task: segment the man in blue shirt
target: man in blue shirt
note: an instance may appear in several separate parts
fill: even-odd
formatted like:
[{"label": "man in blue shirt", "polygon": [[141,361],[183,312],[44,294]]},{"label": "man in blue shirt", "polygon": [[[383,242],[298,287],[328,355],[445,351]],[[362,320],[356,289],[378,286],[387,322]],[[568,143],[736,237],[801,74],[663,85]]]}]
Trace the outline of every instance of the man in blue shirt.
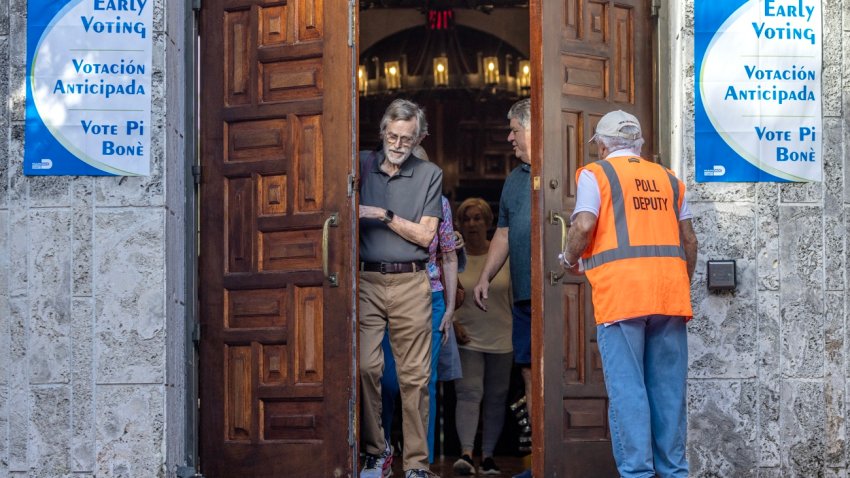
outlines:
[{"label": "man in blue shirt", "polygon": [[[474,298],[477,305],[485,311],[490,281],[499,271],[509,256],[510,260],[511,284],[514,302],[513,309],[513,335],[514,361],[521,369],[526,395],[526,405],[530,418],[531,408],[531,234],[531,182],[530,178],[531,128],[531,99],[517,101],[510,109],[507,116],[510,121],[510,132],[508,138],[522,164],[512,171],[504,184],[500,200],[497,229],[491,241],[487,259],[478,282],[474,288]],[[531,478],[530,470],[526,470],[514,478]]]}]

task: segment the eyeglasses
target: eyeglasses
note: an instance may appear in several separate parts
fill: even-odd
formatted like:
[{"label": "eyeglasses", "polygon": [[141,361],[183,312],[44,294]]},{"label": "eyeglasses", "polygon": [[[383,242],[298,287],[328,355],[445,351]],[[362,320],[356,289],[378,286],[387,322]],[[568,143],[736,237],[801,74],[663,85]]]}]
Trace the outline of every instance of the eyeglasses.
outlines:
[{"label": "eyeglasses", "polygon": [[401,146],[406,147],[410,147],[416,139],[408,136],[399,136],[391,132],[385,133],[385,138],[388,143],[392,145],[396,145],[400,140]]}]

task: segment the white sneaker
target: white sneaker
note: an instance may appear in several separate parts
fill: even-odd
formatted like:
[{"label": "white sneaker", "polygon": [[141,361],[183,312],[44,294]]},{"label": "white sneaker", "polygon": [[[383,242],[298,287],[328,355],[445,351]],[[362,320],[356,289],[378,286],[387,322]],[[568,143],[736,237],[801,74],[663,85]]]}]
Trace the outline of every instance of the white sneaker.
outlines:
[{"label": "white sneaker", "polygon": [[429,470],[417,469],[413,469],[405,471],[405,478],[439,478],[439,476],[433,473]]},{"label": "white sneaker", "polygon": [[363,468],[360,472],[359,478],[387,478],[392,475],[392,471],[391,467],[393,459],[392,451],[392,447],[387,443],[385,451],[379,455],[366,454]]},{"label": "white sneaker", "polygon": [[393,472],[392,473],[393,453],[393,448],[387,441],[385,451],[381,454],[381,458],[383,458],[382,468],[383,478],[387,478],[391,476]]}]

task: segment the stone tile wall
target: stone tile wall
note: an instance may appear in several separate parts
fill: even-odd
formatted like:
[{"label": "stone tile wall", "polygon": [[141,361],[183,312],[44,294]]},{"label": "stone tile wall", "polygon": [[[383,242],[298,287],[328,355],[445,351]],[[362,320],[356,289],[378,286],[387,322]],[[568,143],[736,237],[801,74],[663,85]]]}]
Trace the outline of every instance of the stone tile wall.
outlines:
[{"label": "stone tile wall", "polygon": [[[676,14],[670,40],[682,67],[672,73],[688,105],[676,119],[676,128],[684,134],[677,167],[686,179],[700,243],[700,256],[692,291],[696,319],[690,324],[689,435],[688,455],[693,476],[718,477],[846,477],[848,464],[847,427],[848,369],[850,365],[848,318],[848,218],[850,214],[850,159],[848,153],[850,130],[845,114],[850,100],[850,2],[843,0],[823,0],[824,51],[823,56],[823,183],[798,184],[694,183],[693,81],[693,0],[680,5],[667,2]],[[739,286],[735,292],[708,292],[705,281],[705,264],[708,259],[735,259]]]},{"label": "stone tile wall", "polygon": [[0,0],[0,185],[0,477],[166,477],[166,271],[166,150],[165,51],[167,41],[165,0],[151,0],[154,9],[153,124],[150,177],[23,177],[26,28],[26,0]]}]

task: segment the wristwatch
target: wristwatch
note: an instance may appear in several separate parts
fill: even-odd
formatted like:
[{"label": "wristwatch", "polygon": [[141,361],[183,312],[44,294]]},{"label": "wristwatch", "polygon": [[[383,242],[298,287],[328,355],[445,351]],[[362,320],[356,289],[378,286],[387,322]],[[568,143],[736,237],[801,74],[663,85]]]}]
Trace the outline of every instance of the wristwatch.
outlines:
[{"label": "wristwatch", "polygon": [[390,223],[393,219],[394,215],[393,211],[386,209],[384,215],[380,220],[386,224]]}]

